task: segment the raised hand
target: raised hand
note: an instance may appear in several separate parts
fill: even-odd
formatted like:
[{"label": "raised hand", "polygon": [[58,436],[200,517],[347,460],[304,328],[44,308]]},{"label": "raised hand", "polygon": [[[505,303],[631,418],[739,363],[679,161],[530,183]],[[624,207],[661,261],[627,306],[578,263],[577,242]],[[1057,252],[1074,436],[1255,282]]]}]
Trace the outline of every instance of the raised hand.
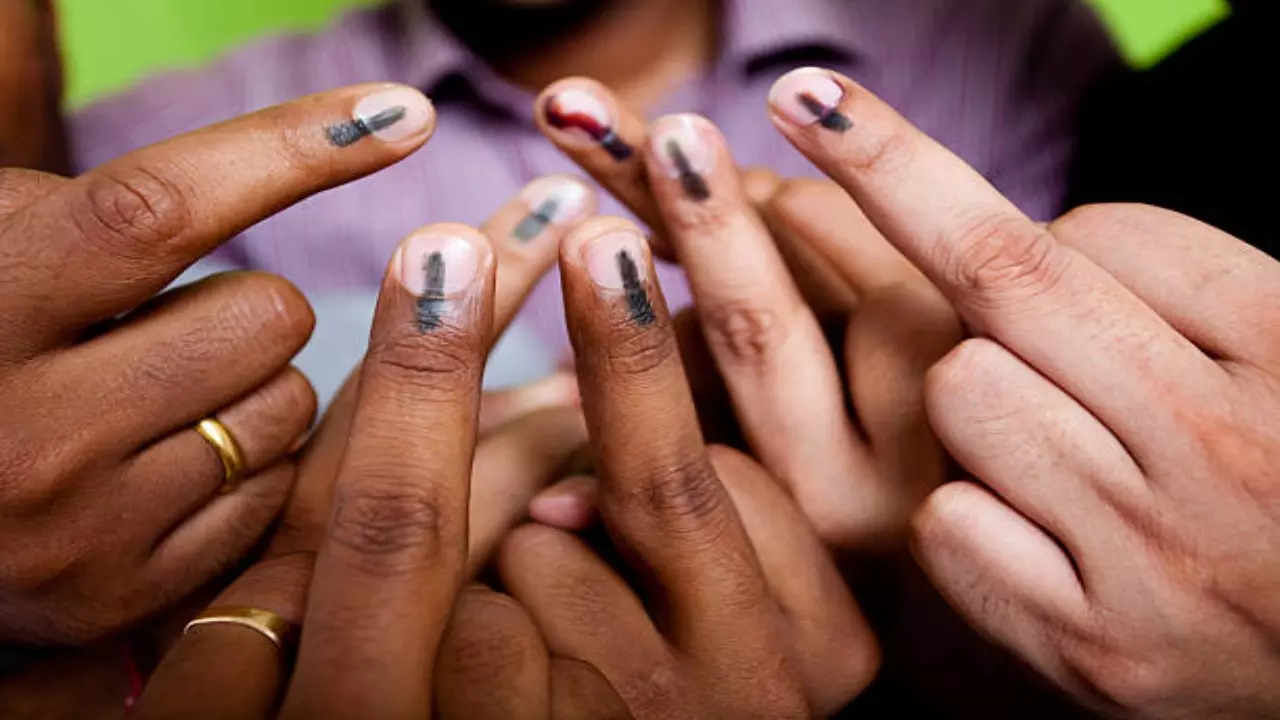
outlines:
[{"label": "raised hand", "polygon": [[860,86],[837,74],[810,68],[784,77],[776,86],[770,103],[779,128],[792,142],[850,192],[880,230],[943,291],[979,337],[964,343],[931,371],[927,392],[931,421],[946,445],[976,481],[951,484],[933,493],[915,521],[917,556],[950,601],[974,623],[1062,686],[1116,715],[1159,718],[1270,717],[1279,711],[1280,570],[1277,565],[1280,443],[1270,429],[1280,412],[1276,375],[1280,365],[1273,319],[1279,307],[1280,266],[1237,240],[1187,218],[1153,208],[1117,206],[1082,209],[1045,228],[1029,220],[962,161],[925,136]]},{"label": "raised hand", "polygon": [[[0,640],[11,643],[75,643],[115,632],[177,600],[235,564],[264,534],[284,503],[295,475],[289,452],[311,423],[316,400],[310,386],[288,363],[309,335],[313,317],[303,297],[284,280],[251,272],[219,276],[152,299],[191,263],[248,226],[312,194],[375,171],[420,148],[434,128],[434,114],[427,99],[411,88],[366,84],[313,96],[142,149],[72,180],[25,170],[0,170],[0,398]],[[220,456],[194,429],[198,422],[214,417],[233,437]],[[356,129],[350,143],[334,143],[338,129]]]}]

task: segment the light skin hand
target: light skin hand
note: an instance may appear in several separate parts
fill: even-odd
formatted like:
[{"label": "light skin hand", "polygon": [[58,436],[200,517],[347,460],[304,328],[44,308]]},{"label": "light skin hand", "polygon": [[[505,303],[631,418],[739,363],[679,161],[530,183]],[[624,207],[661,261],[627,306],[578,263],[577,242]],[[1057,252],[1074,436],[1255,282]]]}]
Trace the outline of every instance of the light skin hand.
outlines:
[{"label": "light skin hand", "polygon": [[[434,128],[434,112],[421,93],[401,86],[363,85],[309,97],[142,149],[71,180],[27,170],[0,169],[0,390],[6,406],[0,422],[0,546],[8,549],[0,558],[0,641],[28,643],[77,643],[114,633],[168,606],[234,565],[261,538],[283,505],[295,474],[289,452],[311,424],[316,403],[311,387],[288,363],[310,334],[312,315],[300,293],[282,279],[250,272],[219,276],[155,297],[186,267],[243,229],[303,198],[378,170],[420,148]],[[220,493],[223,477],[220,459],[192,427],[205,417],[217,417],[240,442],[248,469],[231,492]],[[331,128],[348,125],[375,109],[399,108],[396,121],[339,148],[331,140]]]},{"label": "light skin hand", "polygon": [[1280,706],[1277,693],[1280,577],[1272,560],[1280,539],[1275,513],[1277,443],[1268,429],[1277,413],[1277,345],[1266,329],[1275,313],[1280,266],[1240,241],[1180,215],[1145,207],[1113,206],[1082,209],[1046,227],[1031,222],[968,166],[914,128],[866,90],[837,74],[811,68],[785,77],[776,85],[771,105],[779,128],[797,147],[850,192],[885,236],[942,289],[979,338],[964,343],[931,371],[926,392],[931,421],[948,448],[978,482],[955,483],[934,492],[915,520],[916,555],[950,601],[976,625],[1062,686],[1118,717],[1271,717]]}]

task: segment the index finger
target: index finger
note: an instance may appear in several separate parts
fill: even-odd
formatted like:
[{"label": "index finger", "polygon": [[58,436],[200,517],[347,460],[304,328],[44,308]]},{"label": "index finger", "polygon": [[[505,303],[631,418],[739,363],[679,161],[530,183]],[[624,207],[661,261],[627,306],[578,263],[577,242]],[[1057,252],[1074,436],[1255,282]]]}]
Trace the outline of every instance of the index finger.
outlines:
[{"label": "index finger", "polygon": [[368,353],[359,382],[357,406],[334,492],[332,516],[317,561],[295,676],[284,706],[286,717],[429,717],[431,707],[430,682],[436,650],[460,585],[467,552],[469,486],[485,352],[492,323],[495,267],[492,250],[483,235],[463,226],[439,225],[417,232],[402,243],[384,280]]},{"label": "index finger", "polygon": [[[654,579],[670,612],[676,642],[687,649],[724,649],[727,642],[738,642],[734,657],[750,657],[753,649],[770,646],[764,584],[753,553],[727,493],[710,464],[667,311],[654,278],[648,246],[633,224],[605,217],[587,222],[562,245],[561,264],[567,317],[574,346],[584,407],[601,482],[601,514],[611,534],[643,567],[643,575]],[[726,658],[713,652],[703,659],[718,663]]]},{"label": "index finger", "polygon": [[0,300],[7,310],[0,320],[0,334],[7,338],[6,353],[22,356],[68,340],[90,324],[130,310],[165,287],[191,263],[250,226],[312,194],[355,179],[398,161],[422,145],[434,129],[435,115],[430,102],[417,90],[399,85],[373,84],[346,88],[307,97],[159,143],[104,164],[39,199],[0,228],[0,250],[23,258],[21,263],[7,263],[0,277]]},{"label": "index finger", "polygon": [[[1136,407],[1164,407],[1175,393],[1192,402],[1216,402],[1226,375],[1216,364],[1107,273],[1028,218],[971,167],[911,125],[877,97],[841,75],[810,67],[783,76],[770,92],[770,108],[776,125],[795,145],[851,194],[881,232],[940,288],[977,333],[988,335],[1010,348],[1091,409],[1119,434],[1164,438],[1171,429],[1154,413],[1133,413]],[[1196,378],[1171,389],[1166,378]]]}]

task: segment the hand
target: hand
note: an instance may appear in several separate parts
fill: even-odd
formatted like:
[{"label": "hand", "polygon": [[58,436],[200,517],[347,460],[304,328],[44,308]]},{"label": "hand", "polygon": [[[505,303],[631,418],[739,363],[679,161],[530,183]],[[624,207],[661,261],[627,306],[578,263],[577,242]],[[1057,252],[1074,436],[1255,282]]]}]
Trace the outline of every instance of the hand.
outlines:
[{"label": "hand", "polygon": [[[472,480],[468,575],[478,572],[508,529],[526,513],[527,505],[538,491],[555,479],[586,441],[586,432],[577,403],[576,383],[562,375],[527,388],[487,394],[481,403],[478,442]],[[516,197],[509,200],[480,229],[494,249],[497,267],[493,328],[486,338],[486,353],[497,342],[533,288],[555,262],[561,241],[571,229],[596,212],[596,195],[585,183],[569,177],[551,176],[534,181]],[[352,428],[359,391],[357,370],[338,394],[317,431],[300,454],[298,480],[278,531],[268,547],[268,558],[299,552],[315,552],[323,540],[332,510],[333,489]],[[553,203],[556,209],[547,215],[548,203]]]},{"label": "hand", "polygon": [[50,171],[61,171],[67,168],[66,144],[61,114],[62,88],[62,71],[57,39],[57,24],[52,0],[0,0],[0,167],[11,166]]},{"label": "hand", "polygon": [[495,253],[485,235],[460,225],[435,225],[404,239],[384,278],[367,356],[360,373],[353,417],[332,493],[332,512],[311,573],[311,553],[298,552],[268,560],[248,570],[215,604],[259,607],[298,622],[304,597],[306,618],[292,675],[286,673],[278,648],[258,634],[228,625],[201,625],[182,637],[153,677],[138,707],[138,717],[225,718],[283,717],[429,718],[433,701],[430,683],[437,647],[461,586],[468,552],[468,498],[484,363],[494,324]]},{"label": "hand", "polygon": [[561,268],[569,324],[600,487],[601,518],[624,566],[620,571],[580,539],[556,529],[534,525],[518,529],[504,542],[499,558],[500,575],[509,597],[478,588],[464,594],[440,652],[436,686],[439,715],[452,718],[747,717],[774,718],[824,716],[839,710],[866,686],[878,666],[876,645],[842,579],[802,515],[761,467],[736,451],[704,446],[670,320],[651,266],[647,244],[634,225],[615,219],[596,219],[574,232],[561,248]]},{"label": "hand", "polygon": [[[927,424],[922,396],[925,370],[962,339],[960,324],[946,299],[873,228],[856,204],[832,184],[809,181],[776,182],[757,173],[747,181],[765,187],[754,209],[723,137],[707,120],[692,116],[665,117],[648,129],[598,82],[571,78],[548,87],[539,99],[544,133],[655,229],[686,270],[697,306],[697,319],[750,447],[769,470],[784,483],[822,538],[835,548],[867,550],[902,544],[910,516],[929,491],[944,481],[945,456]],[[632,158],[621,162],[594,142],[549,120],[545,110],[568,102],[586,107],[593,102],[621,142],[635,149]],[[843,348],[832,350],[819,320],[833,320],[843,334]]]},{"label": "hand", "polygon": [[[287,363],[308,337],[313,319],[302,296],[283,280],[251,272],[219,276],[148,301],[193,262],[236,233],[294,202],[397,161],[425,143],[435,115],[421,93],[399,86],[365,85],[317,95],[184,136],[120,158],[74,180],[20,170],[0,170],[0,397],[0,642],[74,644],[114,632],[165,607],[233,565],[260,539],[285,501],[295,472],[287,454],[312,421],[315,397],[305,379]],[[222,495],[223,472],[218,456],[192,428],[200,419],[215,415],[239,441],[247,464],[244,480]],[[335,148],[333,128],[350,127],[352,114],[372,112],[389,104],[401,109],[399,122],[379,130],[374,138]]]},{"label": "hand", "polygon": [[[1280,266],[1243,243],[1185,217],[1151,208],[1118,206],[1080,210],[1045,228],[1030,221],[968,166],[912,127],[869,92],[837,74],[811,69],[787,76],[774,88],[773,111],[782,133],[849,191],[888,238],[944,291],[979,337],[964,343],[931,371],[926,393],[931,420],[948,448],[977,481],[946,485],[931,496],[915,521],[917,555],[940,588],[969,619],[1056,682],[1106,710],[1127,717],[1273,717],[1279,710],[1280,576],[1275,561],[1280,535],[1276,514],[1280,444],[1270,430],[1280,412],[1277,345],[1270,330],[1279,299]],[[793,100],[802,92],[821,100],[821,122]]]}]

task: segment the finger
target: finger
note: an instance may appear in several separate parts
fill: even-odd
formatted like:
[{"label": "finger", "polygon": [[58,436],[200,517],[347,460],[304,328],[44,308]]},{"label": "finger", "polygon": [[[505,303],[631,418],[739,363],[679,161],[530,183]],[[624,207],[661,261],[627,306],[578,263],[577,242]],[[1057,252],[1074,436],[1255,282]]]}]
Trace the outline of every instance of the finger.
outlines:
[{"label": "finger", "polygon": [[554,657],[551,664],[551,690],[553,717],[559,720],[633,720],[634,717],[618,694],[598,670],[581,661]]},{"label": "finger", "polygon": [[[247,720],[272,718],[287,674],[288,649],[282,650],[252,629],[229,624],[197,625],[179,638],[150,679],[143,695],[131,714],[142,720],[176,718],[220,720],[226,717]],[[310,555],[290,555],[255,565],[218,596],[211,607],[249,607],[273,612],[294,625],[301,623],[307,587],[311,577],[312,564]]]},{"label": "finger", "polygon": [[851,527],[879,528],[877,537],[900,542],[911,515],[926,495],[945,479],[946,456],[931,429],[925,409],[924,379],[930,367],[961,342],[964,333],[950,304],[929,285],[911,283],[867,291],[851,319],[845,337],[845,354],[850,396],[869,447],[880,468],[856,512],[846,513]]},{"label": "finger", "polygon": [[478,449],[471,476],[470,514],[467,577],[473,577],[489,559],[503,537],[514,524],[525,517],[530,503],[537,493],[558,477],[575,453],[587,444],[587,431],[578,408],[560,408],[526,416],[487,436]]},{"label": "finger", "polygon": [[[119,158],[83,175],[30,207],[0,235],[0,247],[23,253],[22,275],[5,282],[2,297],[7,313],[0,320],[0,334],[11,339],[5,351],[12,359],[67,340],[88,325],[131,309],[162,289],[192,262],[251,225],[312,194],[366,175],[403,158],[424,143],[434,127],[434,112],[426,97],[403,85],[375,84],[351,87],[311,96],[176,138]],[[70,287],[75,302],[67,302]]]},{"label": "finger", "polygon": [[844,302],[846,312],[853,309],[846,294],[852,294],[855,305],[858,297],[884,286],[905,283],[926,285],[928,281],[899,251],[887,242],[854,201],[835,183],[810,179],[794,179],[785,183],[759,211],[785,256],[788,252],[809,255],[810,272],[824,273],[813,279],[818,288],[828,287],[829,303]]},{"label": "finger", "polygon": [[484,436],[500,427],[527,415],[550,409],[577,406],[580,399],[576,377],[568,373],[557,373],[540,381],[521,387],[485,393],[482,399],[479,423],[480,434]]},{"label": "finger", "polygon": [[433,680],[436,691],[436,717],[475,720],[542,720],[551,717],[550,661],[546,647],[536,626],[523,607],[511,598],[480,586],[471,586],[460,595],[440,648],[437,674]]},{"label": "finger", "polygon": [[744,194],[753,207],[758,209],[769,203],[773,196],[783,188],[785,184],[782,178],[766,167],[748,167],[742,174],[742,182]]},{"label": "finger", "polygon": [[1152,498],[1141,473],[1118,440],[1078,403],[996,343],[984,340],[968,340],[929,371],[927,396],[930,420],[958,463],[1001,496],[1011,506],[1061,541],[1076,563],[1084,582],[1093,591],[1106,591],[1109,585],[1128,585],[1136,570],[1112,549],[1127,545],[1122,517],[1142,517]]},{"label": "finger", "polygon": [[229,492],[215,497],[193,514],[187,517],[153,549],[146,565],[146,581],[138,585],[138,592],[145,593],[150,604],[159,605],[176,601],[239,563],[263,537],[279,514],[289,494],[295,475],[293,462],[281,462],[243,481]]},{"label": "finger", "polygon": [[646,123],[641,115],[625,105],[601,83],[587,78],[576,77],[558,81],[545,88],[537,99],[535,116],[538,126],[557,148],[653,229],[660,228],[661,217],[649,188],[642,151],[647,134]]},{"label": "finger", "polygon": [[598,517],[597,513],[599,489],[598,482],[593,476],[574,476],[565,479],[539,493],[529,505],[529,515],[533,521],[569,532],[580,532],[588,529]]},{"label": "finger", "polygon": [[497,259],[498,274],[495,304],[494,337],[499,337],[514,317],[535,285],[555,263],[560,242],[569,231],[583,220],[595,214],[596,200],[594,191],[580,180],[566,176],[548,176],[532,182],[515,198],[489,219],[481,229],[492,241]]},{"label": "finger", "polygon": [[[224,486],[224,469],[219,455],[193,428],[164,439],[135,457],[129,464],[126,479],[112,490],[134,507],[145,509],[155,526],[156,542],[209,502]],[[307,379],[296,369],[291,367],[250,395],[214,415],[234,438],[245,459],[244,478],[251,478],[260,471],[277,463],[295,448],[314,420],[317,402],[315,393]]]},{"label": "finger", "polygon": [[[151,442],[157,437],[190,426],[278,375],[308,340],[315,321],[308,302],[296,288],[281,278],[259,273],[234,273],[211,277],[162,297],[156,304],[114,331],[58,354],[51,362],[49,394],[78,400],[64,412],[112,419],[90,434],[89,443],[133,449]],[[57,422],[71,422],[64,416],[52,418]]]},{"label": "finger", "polygon": [[0,223],[3,223],[15,214],[41,198],[56,190],[69,181],[64,178],[50,174],[26,169],[11,167],[0,167]]},{"label": "finger", "polygon": [[1280,267],[1261,251],[1214,228],[1177,213],[1153,207],[1118,205],[1080,208],[1052,224],[1051,231],[1064,244],[1074,248],[1102,267],[1183,334],[1214,357],[1238,361],[1272,370],[1277,369],[1280,345],[1271,333],[1258,332],[1259,325],[1280,314]]},{"label": "finger", "polygon": [[879,649],[873,634],[826,548],[788,496],[759,465],[741,453],[719,446],[710,448],[711,461],[732,498],[775,599],[790,619],[792,659],[800,669],[810,703],[819,718],[833,715],[864,690],[879,669]]},{"label": "finger", "polygon": [[875,475],[872,460],[861,444],[846,410],[840,375],[822,329],[800,295],[766,229],[746,203],[737,172],[721,134],[706,120],[693,116],[674,116],[657,121],[652,129],[649,156],[651,184],[694,295],[705,336],[723,376],[752,449],[783,480],[822,533],[836,522],[831,509],[855,504],[860,482]]},{"label": "finger", "polygon": [[332,517],[318,558],[297,669],[284,706],[284,716],[425,717],[431,710],[431,689],[424,679],[432,677],[435,653],[461,582],[467,551],[467,510],[482,373],[493,315],[494,257],[485,237],[463,226],[438,225],[417,232],[402,242],[384,281],[359,390],[352,431],[334,489]]},{"label": "finger", "polygon": [[[945,293],[974,329],[998,340],[1075,397],[1124,437],[1165,438],[1174,430],[1165,413],[1134,412],[1134,408],[1166,407],[1172,402],[1211,403],[1222,396],[1226,379],[1220,368],[1100,268],[1032,222],[969,166],[907,123],[879,99],[840,75],[808,68],[785,76],[773,88],[770,107],[777,125],[798,148],[847,189],[880,230]],[[1143,462],[1162,452],[1148,443],[1137,448]],[[1164,378],[1197,378],[1171,388]]]},{"label": "finger", "polygon": [[1010,649],[1047,676],[1068,687],[1075,686],[1054,645],[1056,631],[1080,622],[1090,608],[1068,557],[1044,532],[977,485],[963,482],[946,485],[931,494],[913,522],[913,553],[942,595],[976,628]]},{"label": "finger", "polygon": [[662,671],[672,672],[672,658],[636,595],[599,557],[575,537],[547,527],[527,525],[513,531],[500,550],[499,564],[502,581],[534,620],[554,657],[576,660],[597,669],[626,702],[636,717],[669,717],[677,709],[668,706],[666,715],[652,704],[673,701],[672,693],[655,693],[649,681]]},{"label": "finger", "polygon": [[752,661],[775,641],[766,630],[772,608],[765,600],[763,581],[729,499],[709,464],[667,311],[654,277],[647,246],[633,224],[606,217],[583,224],[562,246],[561,267],[570,333],[573,340],[586,416],[601,482],[601,512],[612,537],[639,562],[670,610],[677,643],[708,652],[707,663],[724,663],[727,656],[710,651],[732,641],[737,651],[733,660]]}]

